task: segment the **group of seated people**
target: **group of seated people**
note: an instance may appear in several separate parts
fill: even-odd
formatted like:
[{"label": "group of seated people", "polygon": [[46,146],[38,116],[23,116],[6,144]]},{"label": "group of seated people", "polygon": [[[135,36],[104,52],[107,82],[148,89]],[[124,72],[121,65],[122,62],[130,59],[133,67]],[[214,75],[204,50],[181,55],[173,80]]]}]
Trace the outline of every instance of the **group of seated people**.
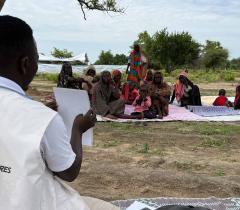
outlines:
[{"label": "group of seated people", "polygon": [[[173,93],[171,97],[172,89],[164,80],[162,73],[159,71],[148,70],[144,79],[137,85],[132,81],[128,81],[122,84],[122,73],[118,70],[113,70],[111,74],[109,71],[103,71],[100,76],[97,76],[96,71],[94,66],[90,66],[85,70],[85,74],[80,78],[74,77],[73,74],[71,64],[66,62],[64,63],[58,79],[58,87],[78,89],[82,89],[88,92],[91,102],[92,107],[98,115],[113,119],[121,118],[126,119],[141,119],[145,118],[150,119],[158,118],[161,119],[169,114],[169,104],[173,103],[175,99],[180,106],[184,107],[189,105],[202,106],[200,92],[198,86],[193,84],[193,82],[188,79],[188,72],[184,71],[179,75],[178,79],[173,88]],[[214,105],[218,105],[223,104],[228,106],[233,106],[238,109],[240,108],[240,86],[238,86],[236,91],[237,91],[235,102],[231,105],[225,96],[224,90],[219,91],[219,96],[214,103]],[[125,109],[125,105],[132,105],[134,108],[134,112],[129,115],[124,114]]]}]

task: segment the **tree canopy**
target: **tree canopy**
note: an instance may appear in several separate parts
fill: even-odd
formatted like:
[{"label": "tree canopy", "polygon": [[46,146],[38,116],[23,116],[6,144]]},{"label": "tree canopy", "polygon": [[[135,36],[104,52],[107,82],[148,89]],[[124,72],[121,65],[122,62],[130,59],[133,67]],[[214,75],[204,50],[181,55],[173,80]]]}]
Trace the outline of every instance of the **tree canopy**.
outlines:
[{"label": "tree canopy", "polygon": [[192,36],[187,32],[181,32],[169,33],[166,28],[153,34],[155,35],[150,36],[147,31],[145,31],[139,34],[138,38],[135,42],[139,44],[142,50],[148,57],[150,64],[155,68],[164,68],[168,71],[170,71],[177,67],[179,67],[193,63],[195,60],[199,58],[200,52],[200,44],[193,40]]},{"label": "tree canopy", "polygon": [[222,47],[220,42],[215,41],[211,41],[207,40],[202,52],[202,54],[203,62],[206,68],[210,68],[214,69],[219,68],[226,68],[228,60],[227,60],[229,55],[228,50]]},{"label": "tree canopy", "polygon": [[232,59],[230,62],[230,68],[232,69],[239,70],[240,68],[240,58],[235,58],[237,59]]},{"label": "tree canopy", "polygon": [[51,55],[57,58],[68,58],[73,57],[73,52],[70,52],[66,49],[61,50],[57,48],[54,47],[53,52],[52,50]]},{"label": "tree canopy", "polygon": [[111,51],[109,50],[107,51],[101,51],[101,52],[98,59],[95,63],[97,65],[126,65],[128,60],[128,57],[127,56],[123,54],[119,54],[113,55]]}]

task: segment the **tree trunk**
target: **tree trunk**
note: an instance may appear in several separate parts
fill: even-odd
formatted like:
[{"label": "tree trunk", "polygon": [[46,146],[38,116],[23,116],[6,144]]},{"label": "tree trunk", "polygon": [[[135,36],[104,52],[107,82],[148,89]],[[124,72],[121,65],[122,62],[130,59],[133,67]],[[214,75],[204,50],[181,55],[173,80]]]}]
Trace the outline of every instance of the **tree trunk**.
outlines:
[{"label": "tree trunk", "polygon": [[5,1],[6,0],[0,0],[0,11],[1,11],[4,5]]}]

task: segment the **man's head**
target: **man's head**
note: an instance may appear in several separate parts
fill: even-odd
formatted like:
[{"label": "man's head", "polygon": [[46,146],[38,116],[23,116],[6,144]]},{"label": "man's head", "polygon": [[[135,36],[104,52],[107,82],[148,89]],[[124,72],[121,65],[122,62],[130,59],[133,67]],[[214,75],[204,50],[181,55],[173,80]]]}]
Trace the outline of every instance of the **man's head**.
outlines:
[{"label": "man's head", "polygon": [[38,65],[38,55],[36,46],[31,27],[26,23],[20,19],[15,17],[9,16],[0,16],[0,75],[13,81],[17,83],[26,91],[29,85],[37,71]]},{"label": "man's head", "polygon": [[219,96],[225,96],[226,95],[226,91],[224,89],[220,89],[219,92]]},{"label": "man's head", "polygon": [[159,71],[158,71],[154,73],[153,80],[154,84],[161,85],[163,82],[163,76],[161,72]]},{"label": "man's head", "polygon": [[109,85],[112,81],[111,75],[109,71],[103,71],[101,75],[102,82],[105,84]]}]

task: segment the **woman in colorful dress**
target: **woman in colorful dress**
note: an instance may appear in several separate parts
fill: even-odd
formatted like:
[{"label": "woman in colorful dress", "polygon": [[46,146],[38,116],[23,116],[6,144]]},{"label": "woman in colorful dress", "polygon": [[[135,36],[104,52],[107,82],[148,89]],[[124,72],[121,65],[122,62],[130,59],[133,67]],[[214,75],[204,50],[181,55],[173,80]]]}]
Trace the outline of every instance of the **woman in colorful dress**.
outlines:
[{"label": "woman in colorful dress", "polygon": [[[135,87],[138,88],[139,88],[142,74],[142,58],[140,48],[141,47],[137,44],[134,45],[134,50],[130,53],[129,60],[126,72],[127,76],[128,75],[127,79],[128,83],[130,81],[135,83]],[[130,66],[130,70],[129,72],[129,68]]]}]

